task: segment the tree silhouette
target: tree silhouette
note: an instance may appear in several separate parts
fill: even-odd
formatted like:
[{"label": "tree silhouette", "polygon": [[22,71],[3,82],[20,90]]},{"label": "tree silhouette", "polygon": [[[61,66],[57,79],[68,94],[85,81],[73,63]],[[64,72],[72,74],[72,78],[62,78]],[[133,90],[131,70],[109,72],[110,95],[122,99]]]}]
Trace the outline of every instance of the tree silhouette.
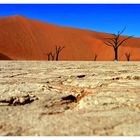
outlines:
[{"label": "tree silhouette", "polygon": [[65,47],[63,46],[64,47],[59,46],[59,48],[56,44],[55,53],[50,52],[48,53],[47,54],[48,61],[52,61],[50,60],[54,61],[54,60],[58,61],[60,53]]},{"label": "tree silhouette", "polygon": [[59,46],[59,48],[56,44],[56,61],[58,61],[59,55],[61,51],[66,47],[62,46],[64,47]]},{"label": "tree silhouette", "polygon": [[94,61],[96,61],[98,56],[95,52],[94,59]]},{"label": "tree silhouette", "polygon": [[51,59],[51,52],[49,52],[48,54],[47,52],[48,60],[49,62]]},{"label": "tree silhouette", "polygon": [[125,54],[127,61],[130,61],[131,54],[129,53],[131,52],[126,52]]},{"label": "tree silhouette", "polygon": [[104,43],[108,46],[109,46],[113,47],[114,51],[114,56],[115,54],[114,59],[116,61],[118,61],[118,48],[125,42],[129,39],[133,37],[134,36],[129,36],[123,39],[121,39],[121,35],[122,35],[126,28],[125,28],[121,31],[120,31],[116,34],[112,34],[112,37],[108,38],[105,38],[106,41]]},{"label": "tree silhouette", "polygon": [[51,60],[54,61],[55,56],[56,55],[51,53],[53,52],[49,52],[48,54],[47,52],[48,60],[49,61]]}]

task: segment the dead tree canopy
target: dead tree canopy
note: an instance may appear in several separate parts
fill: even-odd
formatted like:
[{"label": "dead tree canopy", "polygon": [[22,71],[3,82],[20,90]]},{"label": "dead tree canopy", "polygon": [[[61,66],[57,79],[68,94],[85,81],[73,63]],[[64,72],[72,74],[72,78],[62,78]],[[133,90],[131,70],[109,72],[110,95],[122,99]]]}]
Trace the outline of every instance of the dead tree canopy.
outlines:
[{"label": "dead tree canopy", "polygon": [[56,55],[51,52],[49,52],[48,54],[47,52],[48,60],[48,61],[52,60],[53,61],[55,56]]},{"label": "dead tree canopy", "polygon": [[65,48],[65,46],[61,47],[63,46],[57,46],[56,44],[56,61],[58,61],[59,55],[61,51]]},{"label": "dead tree canopy", "polygon": [[114,51],[114,56],[115,54],[114,59],[114,60],[118,61],[118,48],[125,42],[129,39],[133,37],[134,36],[130,36],[124,37],[122,38],[121,36],[125,30],[127,28],[125,28],[121,31],[120,31],[116,34],[111,34],[112,36],[113,37],[105,38],[104,37],[105,41],[104,43],[108,46],[109,46],[113,47]]},{"label": "dead tree canopy", "polygon": [[48,54],[47,52],[48,61],[52,60],[53,62],[54,60],[58,61],[59,57],[59,56],[61,52],[65,47],[66,46],[57,46],[56,44],[55,49],[55,53],[49,52]]}]

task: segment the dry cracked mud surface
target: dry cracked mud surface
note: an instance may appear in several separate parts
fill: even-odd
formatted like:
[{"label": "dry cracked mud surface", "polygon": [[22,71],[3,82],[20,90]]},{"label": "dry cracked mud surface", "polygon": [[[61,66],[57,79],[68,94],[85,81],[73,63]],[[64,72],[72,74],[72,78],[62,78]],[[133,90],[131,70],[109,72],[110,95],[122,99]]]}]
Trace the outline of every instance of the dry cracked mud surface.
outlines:
[{"label": "dry cracked mud surface", "polygon": [[28,135],[35,136],[39,136],[43,135],[48,136],[52,135],[57,136],[83,135],[90,136],[96,135],[100,136],[104,135],[117,136],[129,136],[140,135],[140,62],[71,62],[59,62],[31,61],[1,61],[0,64],[0,136],[23,136]]}]

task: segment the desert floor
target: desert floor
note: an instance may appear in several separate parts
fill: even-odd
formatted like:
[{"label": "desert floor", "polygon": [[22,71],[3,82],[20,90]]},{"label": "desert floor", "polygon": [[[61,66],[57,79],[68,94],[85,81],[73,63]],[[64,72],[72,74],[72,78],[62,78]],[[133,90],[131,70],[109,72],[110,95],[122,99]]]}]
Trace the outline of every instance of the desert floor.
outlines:
[{"label": "desert floor", "polygon": [[27,61],[1,61],[0,64],[0,135],[12,136],[13,135],[29,135],[38,136],[43,135],[47,136],[52,135],[125,135],[140,135],[140,63],[136,62],[72,62],[65,62]]}]

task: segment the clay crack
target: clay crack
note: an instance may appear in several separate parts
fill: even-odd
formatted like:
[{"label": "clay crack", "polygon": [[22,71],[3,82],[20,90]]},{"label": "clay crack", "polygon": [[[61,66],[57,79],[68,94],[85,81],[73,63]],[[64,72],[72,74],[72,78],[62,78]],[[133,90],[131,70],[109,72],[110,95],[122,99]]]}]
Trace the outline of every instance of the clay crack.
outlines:
[{"label": "clay crack", "polygon": [[31,103],[36,100],[38,100],[38,98],[34,95],[28,94],[24,96],[13,96],[7,99],[2,99],[1,98],[0,103],[3,103],[10,106],[12,105],[16,106],[17,105],[23,105]]}]

